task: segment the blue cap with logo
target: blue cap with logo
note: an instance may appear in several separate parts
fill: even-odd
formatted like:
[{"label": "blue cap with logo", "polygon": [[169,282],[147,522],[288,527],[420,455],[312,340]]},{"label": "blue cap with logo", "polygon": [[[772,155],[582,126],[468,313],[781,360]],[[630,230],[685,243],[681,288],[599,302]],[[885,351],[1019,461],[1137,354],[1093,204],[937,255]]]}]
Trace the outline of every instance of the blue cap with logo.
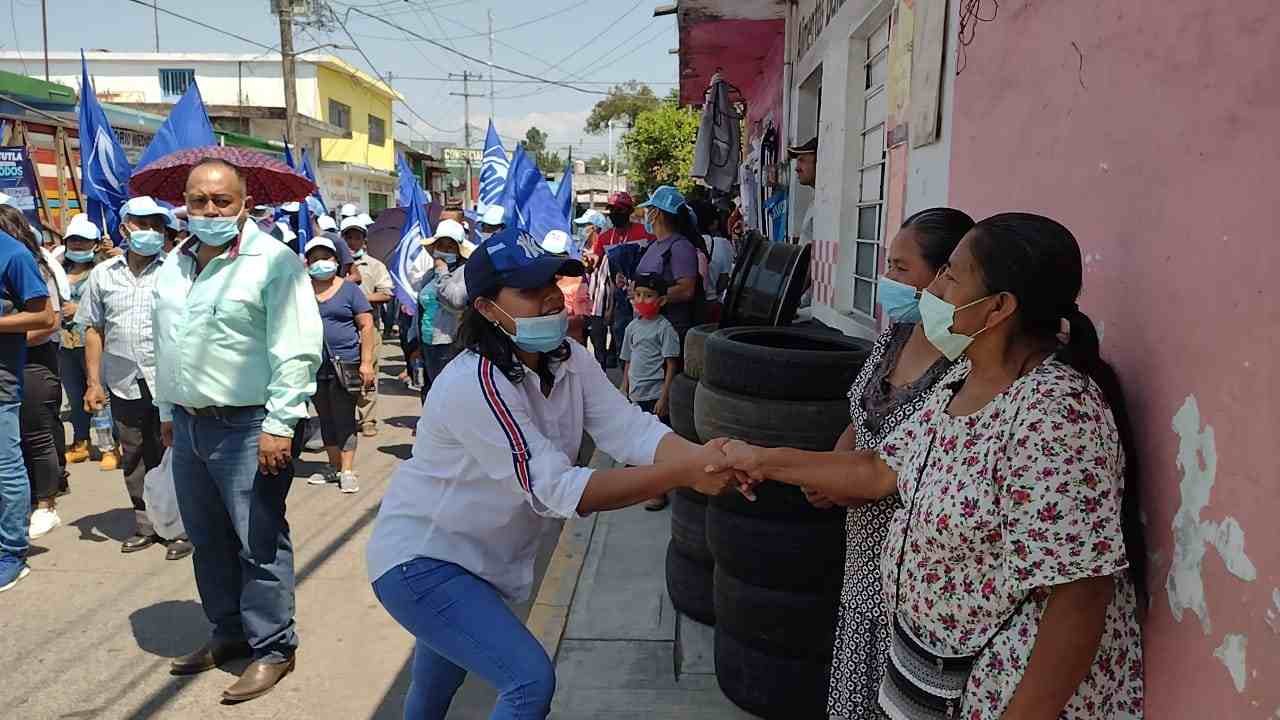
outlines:
[{"label": "blue cap with logo", "polygon": [[517,228],[510,227],[495,234],[481,244],[472,254],[465,264],[465,280],[469,299],[474,300],[503,287],[522,289],[538,288],[554,283],[557,276],[577,277],[585,274],[584,266],[580,261],[548,252],[532,235]]},{"label": "blue cap with logo", "polygon": [[686,199],[674,186],[664,185],[655,189],[647,202],[641,203],[638,208],[652,207],[671,214],[677,214],[680,209],[687,204]]}]

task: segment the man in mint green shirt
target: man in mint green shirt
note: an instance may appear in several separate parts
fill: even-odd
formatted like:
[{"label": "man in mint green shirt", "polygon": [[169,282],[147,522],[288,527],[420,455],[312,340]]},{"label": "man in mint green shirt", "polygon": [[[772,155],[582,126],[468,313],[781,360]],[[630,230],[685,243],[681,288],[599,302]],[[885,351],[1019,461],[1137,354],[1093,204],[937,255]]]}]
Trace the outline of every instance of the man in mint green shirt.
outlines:
[{"label": "man in mint green shirt", "polygon": [[313,291],[302,262],[293,251],[246,219],[253,204],[239,169],[218,159],[197,165],[189,174],[185,192],[191,238],[171,254],[156,276],[153,324],[157,365],[155,400],[160,412],[165,443],[173,449],[173,472],[180,513],[195,550],[193,564],[202,604],[213,629],[211,640],[200,650],[172,662],[173,674],[195,674],[241,656],[255,660],[223,695],[224,702],[241,702],[267,693],[294,668],[296,647],[293,555],[284,504],[294,474],[290,443],[295,422],[305,417],[321,358],[323,329]]}]

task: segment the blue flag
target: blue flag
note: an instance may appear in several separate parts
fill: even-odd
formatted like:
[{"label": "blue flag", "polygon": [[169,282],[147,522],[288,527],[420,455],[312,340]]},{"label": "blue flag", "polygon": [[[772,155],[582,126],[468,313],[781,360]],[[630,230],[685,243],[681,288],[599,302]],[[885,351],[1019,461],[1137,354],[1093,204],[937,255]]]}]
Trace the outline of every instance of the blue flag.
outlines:
[{"label": "blue flag", "polygon": [[406,211],[400,239],[393,252],[389,264],[397,298],[403,311],[411,315],[416,315],[417,295],[412,286],[409,273],[419,255],[426,251],[421,243],[422,239],[430,236],[431,231],[425,208],[426,202],[424,193],[403,154],[397,154],[397,165],[399,174],[398,201]]},{"label": "blue flag", "polygon": [[[304,250],[311,237],[312,225],[310,215],[310,208],[307,202],[300,202],[297,217],[297,225],[295,232],[297,236],[296,245],[299,255],[304,255]],[[291,169],[298,170],[291,150],[286,138],[284,142],[284,158],[286,163]],[[302,155],[305,159],[305,148]]]},{"label": "blue flag", "polygon": [[110,233],[117,246],[123,242],[119,232],[120,219],[119,212],[121,207],[128,198],[127,185],[132,170],[125,153],[114,133],[93,91],[82,50],[82,80],[78,116],[82,187],[87,213],[93,222],[102,226]]},{"label": "blue flag", "polygon": [[479,179],[479,201],[482,207],[502,202],[503,193],[510,164],[492,120],[490,119],[481,163]]},{"label": "blue flag", "polygon": [[143,167],[159,158],[179,150],[197,147],[204,147],[218,144],[197,85],[194,79],[188,86],[182,98],[173,106],[168,117],[138,160],[138,167]]},{"label": "blue flag", "polygon": [[556,189],[555,197],[560,206],[563,213],[567,219],[572,220],[575,199],[575,195],[573,189],[573,171],[572,159],[566,163],[564,172]]},{"label": "blue flag", "polygon": [[316,184],[317,189],[312,195],[318,204],[321,212],[325,213],[329,212],[321,194],[314,170],[309,157],[307,148],[303,148],[301,155],[301,171],[303,175]]},{"label": "blue flag", "polygon": [[540,243],[551,230],[558,229],[570,233],[571,229],[568,217],[561,211],[561,207],[546,181],[534,158],[525,152],[524,145],[519,145],[512,159],[502,202],[508,227],[516,227],[529,233]]}]

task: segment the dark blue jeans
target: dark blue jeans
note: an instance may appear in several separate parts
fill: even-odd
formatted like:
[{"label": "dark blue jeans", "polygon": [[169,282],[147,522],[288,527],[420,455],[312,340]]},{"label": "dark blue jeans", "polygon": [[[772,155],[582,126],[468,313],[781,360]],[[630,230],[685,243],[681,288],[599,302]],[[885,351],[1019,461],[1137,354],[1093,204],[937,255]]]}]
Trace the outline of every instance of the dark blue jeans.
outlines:
[{"label": "dark blue jeans", "polygon": [[175,407],[173,422],[173,474],[181,517],[194,550],[193,561],[198,591],[215,639],[247,640],[254,650],[255,659],[276,662],[285,661],[296,650],[294,559],[286,516],[286,499],[295,472],[292,464],[275,477],[258,472],[258,446],[265,409],[248,407],[223,418],[197,417]]},{"label": "dark blue jeans", "polygon": [[70,420],[73,430],[72,444],[90,440],[90,415],[84,410],[84,398],[87,388],[87,378],[85,362],[85,351],[83,347],[77,348],[59,348],[59,376],[70,406]]},{"label": "dark blue jeans", "polygon": [[29,548],[28,523],[32,496],[20,441],[20,402],[0,402],[0,555],[9,554],[23,557]]},{"label": "dark blue jeans", "polygon": [[555,670],[545,650],[508,607],[495,588],[458,565],[429,558],[418,558],[391,569],[372,584],[376,597],[393,618],[416,638],[411,680],[404,708],[404,720],[444,720],[454,695],[469,671],[477,673],[498,690],[498,699],[490,720],[541,720],[547,717],[555,688]]}]

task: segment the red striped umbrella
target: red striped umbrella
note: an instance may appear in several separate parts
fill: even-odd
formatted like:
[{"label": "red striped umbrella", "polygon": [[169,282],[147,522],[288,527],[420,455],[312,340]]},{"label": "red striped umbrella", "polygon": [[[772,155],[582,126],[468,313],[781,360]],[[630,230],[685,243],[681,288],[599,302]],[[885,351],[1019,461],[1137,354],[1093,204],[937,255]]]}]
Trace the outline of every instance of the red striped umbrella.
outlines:
[{"label": "red striped umbrella", "polygon": [[210,146],[178,151],[162,157],[135,171],[130,178],[129,189],[132,196],[149,195],[157,199],[180,204],[184,202],[184,192],[188,176],[192,168],[207,159],[218,159],[237,167],[245,177],[248,195],[258,204],[274,204],[304,200],[317,189],[314,183],[282,162],[262,153],[236,147]]}]

